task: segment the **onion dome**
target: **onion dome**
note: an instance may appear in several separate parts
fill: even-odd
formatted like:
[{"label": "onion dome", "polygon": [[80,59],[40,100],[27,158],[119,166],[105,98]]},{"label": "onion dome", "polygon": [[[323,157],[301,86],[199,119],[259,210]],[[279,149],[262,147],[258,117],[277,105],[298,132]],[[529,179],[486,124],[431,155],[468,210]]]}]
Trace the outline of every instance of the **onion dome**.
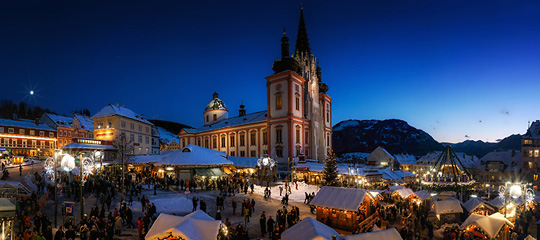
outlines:
[{"label": "onion dome", "polygon": [[329,89],[329,87],[324,83],[323,82],[319,82],[319,92],[322,93],[326,93]]},{"label": "onion dome", "polygon": [[218,98],[218,93],[216,92],[214,92],[212,101],[208,104],[205,110],[205,111],[222,109],[225,110],[227,110],[227,108],[226,106],[222,100]]}]

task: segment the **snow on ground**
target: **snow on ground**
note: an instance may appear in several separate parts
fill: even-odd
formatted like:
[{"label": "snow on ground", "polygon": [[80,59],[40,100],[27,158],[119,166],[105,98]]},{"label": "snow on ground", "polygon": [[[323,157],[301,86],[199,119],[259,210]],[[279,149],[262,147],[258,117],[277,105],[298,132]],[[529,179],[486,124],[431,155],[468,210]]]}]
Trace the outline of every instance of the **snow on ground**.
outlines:
[{"label": "snow on ground", "polygon": [[458,227],[460,226],[456,223],[454,223],[450,224],[446,223],[442,225],[441,226],[438,230],[435,230],[434,233],[434,239],[442,239],[444,236],[444,230],[448,227],[450,228],[454,227]]},{"label": "snow on ground", "polygon": [[190,213],[193,207],[192,200],[187,198],[183,196],[184,197],[175,198],[177,197],[169,198],[156,198],[151,201],[151,202],[155,204],[156,208],[160,210],[160,212],[172,214],[171,213]]},{"label": "snow on ground", "polygon": [[[313,193],[317,194],[320,188],[319,186],[306,184],[305,182],[298,182],[298,191],[294,183],[290,184],[292,193],[289,196],[289,202],[303,202],[305,199],[305,191],[309,194]],[[271,198],[281,200],[285,193],[285,182],[279,182],[270,188],[271,192]],[[264,191],[266,187],[262,187],[255,184],[254,192],[264,196]],[[282,196],[280,196],[279,186],[283,186],[283,191]]]}]

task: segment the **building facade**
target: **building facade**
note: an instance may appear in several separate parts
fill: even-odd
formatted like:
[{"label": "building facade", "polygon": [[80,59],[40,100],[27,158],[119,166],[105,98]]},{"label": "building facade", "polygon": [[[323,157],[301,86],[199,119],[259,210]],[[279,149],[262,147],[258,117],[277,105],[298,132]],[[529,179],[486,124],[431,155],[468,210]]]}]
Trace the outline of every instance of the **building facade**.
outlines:
[{"label": "building facade", "polygon": [[494,189],[498,189],[498,186],[505,185],[506,182],[515,182],[521,180],[521,175],[520,177],[522,156],[519,151],[511,150],[505,151],[496,151],[488,153],[477,161],[471,172],[472,172],[476,181],[491,185]]},{"label": "building facade", "polygon": [[135,113],[129,109],[117,104],[109,104],[98,112],[92,118],[94,125],[94,138],[104,140],[113,141],[123,135],[126,137],[127,142],[133,146],[133,155],[152,154],[152,130],[153,124],[146,120],[144,116]]},{"label": "building facade", "polygon": [[286,35],[281,40],[281,58],[274,62],[272,68],[275,72],[270,76],[266,77],[267,94],[267,110],[253,113],[246,113],[245,105],[241,104],[238,116],[229,118],[229,111],[216,92],[204,112],[204,122],[202,127],[194,129],[183,129],[179,134],[179,142],[180,148],[192,144],[224,152],[230,156],[251,157],[260,157],[266,154],[273,158],[280,164],[286,163],[292,158],[302,156],[322,162],[326,159],[327,152],[332,147],[332,100],[326,93],[329,87],[321,81],[321,69],[310,49],[302,10],[301,12],[296,47],[293,57],[289,56],[289,44]]},{"label": "building facade", "polygon": [[527,178],[529,180],[533,181],[538,186],[539,182],[538,173],[540,170],[540,120],[535,120],[529,127],[526,133],[522,138],[521,146],[522,158],[522,172],[524,173],[523,177]]},{"label": "building facade", "polygon": [[89,138],[91,133],[93,129],[93,125],[84,120],[83,121],[79,120],[82,118],[84,119],[84,116],[80,115],[74,115],[74,117],[67,117],[49,113],[44,113],[40,119],[40,122],[47,124],[50,128],[56,129],[57,135],[57,147],[59,148],[66,145],[71,143],[73,140],[73,138]]},{"label": "building facade", "polygon": [[33,156],[42,157],[51,156],[57,147],[56,143],[57,141],[56,130],[43,123],[39,123],[39,119],[33,120],[35,121],[22,119],[18,120],[0,119],[0,148],[2,148],[14,155],[23,156]]}]

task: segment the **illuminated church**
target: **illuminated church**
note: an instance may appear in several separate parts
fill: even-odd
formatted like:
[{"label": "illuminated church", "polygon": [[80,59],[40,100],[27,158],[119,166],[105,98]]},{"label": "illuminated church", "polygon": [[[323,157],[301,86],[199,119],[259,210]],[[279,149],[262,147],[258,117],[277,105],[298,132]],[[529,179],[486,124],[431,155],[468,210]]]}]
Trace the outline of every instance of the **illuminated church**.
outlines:
[{"label": "illuminated church", "polygon": [[326,159],[327,151],[332,147],[332,112],[331,99],[327,94],[328,86],[321,81],[321,70],[310,48],[302,10],[301,11],[295,51],[291,58],[289,51],[289,39],[284,35],[281,40],[281,58],[273,62],[272,68],[275,73],[270,76],[266,77],[267,95],[267,110],[250,113],[246,113],[245,106],[241,104],[238,116],[229,117],[229,112],[224,102],[219,98],[218,93],[214,93],[212,99],[205,109],[203,126],[195,129],[182,129],[179,135],[180,148],[192,144],[227,153],[229,156],[252,157],[258,158],[266,154],[281,164],[286,163],[291,158],[301,157],[322,162]]}]

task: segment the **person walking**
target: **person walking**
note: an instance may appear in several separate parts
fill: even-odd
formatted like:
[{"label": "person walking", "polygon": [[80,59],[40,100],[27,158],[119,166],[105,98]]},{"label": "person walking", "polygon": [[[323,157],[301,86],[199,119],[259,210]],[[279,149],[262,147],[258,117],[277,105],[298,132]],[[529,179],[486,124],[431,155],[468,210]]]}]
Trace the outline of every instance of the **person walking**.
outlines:
[{"label": "person walking", "polygon": [[20,164],[19,167],[20,176],[22,176],[22,164]]},{"label": "person walking", "polygon": [[266,221],[265,211],[263,211],[260,217],[260,225],[261,233],[261,237],[264,237],[266,233],[266,228],[267,224]]},{"label": "person walking", "polygon": [[193,212],[197,210],[198,200],[198,198],[194,196],[192,199],[193,208],[192,211]]},{"label": "person walking", "polygon": [[243,208],[244,212],[243,210],[244,218],[244,226],[247,226],[247,224],[249,221],[249,209],[250,208],[247,207]]},{"label": "person walking", "polygon": [[272,218],[272,216],[269,216],[266,224],[267,228],[266,230],[268,231],[270,237],[271,236],[273,235],[275,221]]},{"label": "person walking", "polygon": [[233,211],[233,215],[235,215],[235,212],[237,207],[237,203],[235,199],[232,199],[231,206],[232,204]]}]

